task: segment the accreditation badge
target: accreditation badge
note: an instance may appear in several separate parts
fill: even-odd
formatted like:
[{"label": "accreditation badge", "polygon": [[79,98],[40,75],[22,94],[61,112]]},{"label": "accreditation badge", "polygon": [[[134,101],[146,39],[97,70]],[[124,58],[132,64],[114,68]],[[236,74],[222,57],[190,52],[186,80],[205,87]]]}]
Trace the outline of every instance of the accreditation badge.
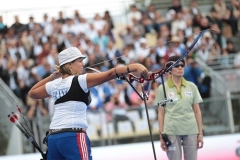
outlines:
[{"label": "accreditation badge", "polygon": [[179,100],[177,96],[176,97],[174,92],[170,92],[172,93],[168,93],[169,100],[170,99],[174,100],[172,101],[175,102]]},{"label": "accreditation badge", "polygon": [[168,93],[168,97],[171,99],[174,99],[175,95],[174,96],[174,92],[170,92],[172,93]]}]

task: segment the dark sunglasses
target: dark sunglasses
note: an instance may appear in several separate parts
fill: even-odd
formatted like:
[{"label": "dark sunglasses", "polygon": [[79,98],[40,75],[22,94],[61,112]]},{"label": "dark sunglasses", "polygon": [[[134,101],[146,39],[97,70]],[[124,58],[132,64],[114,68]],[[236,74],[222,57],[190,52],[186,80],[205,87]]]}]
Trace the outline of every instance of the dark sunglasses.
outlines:
[{"label": "dark sunglasses", "polygon": [[181,65],[181,68],[184,68],[185,65],[183,64],[178,64],[173,67],[175,68],[179,68]]}]

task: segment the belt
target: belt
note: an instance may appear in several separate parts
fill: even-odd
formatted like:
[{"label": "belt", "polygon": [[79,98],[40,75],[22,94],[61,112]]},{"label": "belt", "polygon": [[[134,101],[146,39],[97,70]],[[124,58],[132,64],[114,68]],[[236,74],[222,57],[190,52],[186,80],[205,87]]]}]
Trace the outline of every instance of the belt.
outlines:
[{"label": "belt", "polygon": [[48,134],[50,135],[51,134],[56,134],[64,132],[81,132],[86,133],[86,130],[83,128],[61,128],[59,129],[50,129]]}]

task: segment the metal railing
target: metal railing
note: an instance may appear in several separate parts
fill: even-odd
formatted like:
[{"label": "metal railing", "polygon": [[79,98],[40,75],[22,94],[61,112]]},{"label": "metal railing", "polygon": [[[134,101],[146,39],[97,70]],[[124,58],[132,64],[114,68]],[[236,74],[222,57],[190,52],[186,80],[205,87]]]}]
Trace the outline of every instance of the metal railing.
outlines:
[{"label": "metal railing", "polygon": [[214,110],[210,110],[212,114],[220,116],[218,117],[224,121],[224,113],[220,114],[217,112],[225,110],[228,115],[228,124],[232,133],[236,130],[235,129],[233,118],[232,103],[231,105],[230,93],[231,93],[224,78],[217,72],[213,70],[213,69],[203,62],[200,59],[196,58],[196,61],[200,67],[201,67],[203,72],[211,77],[212,80],[211,85],[211,97],[221,97],[226,100],[226,105],[222,105],[221,103],[215,103],[211,104],[214,105]]},{"label": "metal railing", "polygon": [[22,103],[10,89],[4,82],[0,77],[0,126],[1,130],[0,131],[4,136],[5,138],[9,138],[9,137],[11,130],[11,125],[7,117],[8,114],[12,112],[16,111],[17,108],[15,108],[17,104],[21,109],[23,106],[23,104]]},{"label": "metal railing", "polygon": [[[141,107],[137,108],[131,108],[123,111],[119,111],[114,110],[108,113],[103,110],[100,110],[96,112],[87,112],[88,116],[89,129],[88,133],[90,138],[92,142],[92,146],[97,146],[116,145],[122,143],[122,142],[127,143],[142,141],[149,141],[150,134],[147,130],[142,134],[138,134],[135,126],[133,122],[144,119],[145,109]],[[228,104],[229,101],[233,99],[230,95],[229,97],[219,97],[204,99],[204,103],[201,104],[201,107],[203,119],[204,131],[205,135],[216,135],[220,134],[233,133],[231,121],[232,117],[229,113]],[[31,126],[36,139],[39,143],[43,151],[46,147],[42,144],[42,140],[45,136],[45,132],[48,130],[51,118],[50,116],[41,117],[30,119],[26,119],[29,126]],[[133,125],[133,133],[120,137],[116,129],[119,118],[116,118],[117,113],[121,115],[129,120]],[[151,122],[151,129],[153,134],[154,140],[159,140],[159,131],[157,117],[157,107],[148,107],[148,112],[150,108],[155,110],[154,116],[150,114]],[[23,147],[23,153],[29,153],[36,152],[31,143],[22,135]],[[113,119],[110,121],[107,120],[107,116],[109,113],[114,114]],[[132,111],[137,111],[138,115],[140,119],[134,114],[128,114]],[[235,122],[235,128],[238,128],[237,124],[240,122]],[[109,125],[109,124],[113,125],[109,128],[108,126],[106,130],[106,125]],[[122,140],[127,139],[127,142]],[[236,99],[236,97],[233,98]]]},{"label": "metal railing", "polygon": [[[12,127],[14,127],[10,122],[7,116],[9,116],[7,115],[12,113],[10,112],[15,112],[17,108],[15,108],[17,104],[21,109],[23,106],[22,102],[20,101],[10,89],[4,82],[0,77],[0,129],[1,127],[0,132],[0,153],[4,153],[7,152],[7,148],[4,148],[10,145],[9,142],[12,137],[9,137],[12,135],[14,128]],[[1,146],[1,145],[5,145],[6,146]],[[17,136],[15,135],[15,137],[19,137]],[[18,134],[17,132],[16,134]]]},{"label": "metal railing", "polygon": [[[235,92],[240,92],[240,85],[239,87],[240,79],[240,69],[235,66],[234,62],[235,56],[240,53],[234,53],[236,54],[226,55],[227,56],[220,55],[220,56],[216,58],[214,62],[208,63],[206,64],[199,59],[197,58],[196,60],[203,70],[205,72],[212,78],[212,96],[218,96],[219,93],[228,99],[226,101],[227,103],[226,109],[220,104],[219,103],[219,107],[221,110],[227,110],[229,114],[228,116],[229,118],[229,124],[231,127],[231,132],[234,132],[235,128],[234,123],[234,114],[233,109],[232,102],[230,99],[232,93]],[[221,116],[221,119],[225,119],[223,118],[225,117],[220,114],[218,115]],[[214,110],[211,112],[218,113],[216,112],[218,111]]]},{"label": "metal railing", "polygon": [[[212,95],[218,96],[218,94],[216,94],[216,91],[222,95],[228,97],[229,97],[232,92],[240,92],[240,84],[239,86],[240,80],[240,70],[239,68],[235,68],[234,63],[234,59],[237,53],[236,54],[228,55],[229,60],[228,61],[227,66],[222,63],[225,58],[224,56],[219,56],[216,60],[214,64],[211,64],[214,66],[209,66],[203,62],[199,59],[196,59],[196,60],[203,70],[205,72],[209,75],[210,75],[213,81],[212,84]],[[228,105],[228,109],[231,109],[231,103],[229,100]]]},{"label": "metal railing", "polygon": [[217,96],[215,97],[221,96],[225,96],[226,94],[227,87],[224,78],[215,71],[205,63],[198,58],[195,59],[199,66],[205,74],[210,76],[212,80],[211,87],[211,89],[212,93],[211,91],[212,96]]},{"label": "metal railing", "polygon": [[[92,141],[92,146],[100,146],[113,145],[120,144],[123,139],[127,139],[128,143],[142,141],[149,141],[149,132],[147,131],[142,135],[136,134],[136,128],[133,127],[133,134],[130,136],[128,135],[123,138],[119,137],[116,128],[117,120],[115,116],[113,116],[113,119],[109,121],[107,117],[109,113],[115,115],[119,114],[124,116],[128,118],[131,122],[144,119],[145,109],[141,107],[137,108],[131,108],[131,105],[130,108],[126,110],[114,110],[110,112],[105,112],[104,110],[100,110],[96,112],[88,112],[87,117],[89,125],[89,136]],[[240,123],[239,118],[237,113],[239,109],[240,103],[240,95],[234,96],[229,94],[228,97],[216,97],[212,98],[204,99],[204,103],[201,104],[201,107],[203,119],[204,131],[205,135],[215,135],[228,133],[232,133],[236,131],[240,131]],[[42,144],[42,140],[45,136],[45,132],[48,130],[51,120],[51,116],[44,116],[31,119],[26,118],[27,123],[31,128],[36,140],[44,151],[45,145]],[[149,114],[151,118],[151,127],[154,139],[155,140],[159,140],[159,132],[157,118],[157,107],[148,107],[148,112],[150,108],[155,110],[155,115]],[[22,148],[22,153],[30,153],[37,152],[29,141],[21,134]],[[134,114],[127,114],[132,111],[137,111],[139,117],[134,116]],[[234,111],[231,111],[232,107],[232,103],[233,99],[235,101],[234,105],[235,107]],[[16,127],[7,121],[3,123],[8,123],[10,127]],[[6,145],[1,147],[5,150],[8,150]],[[112,128],[107,127],[105,126],[111,124],[112,124]],[[14,132],[13,136],[16,136],[17,132]],[[13,149],[17,149],[15,145]],[[234,128],[233,131],[232,124]],[[92,132],[95,130],[97,132]],[[105,131],[105,136],[104,133],[104,129]],[[93,134],[96,133],[96,135]]]},{"label": "metal railing", "polygon": [[216,72],[223,77],[226,84],[228,90],[232,92],[235,92],[240,91],[240,69],[233,69],[229,70],[223,70]]},{"label": "metal railing", "polygon": [[234,60],[236,56],[239,53],[233,53],[235,54],[230,54],[225,56],[221,55],[217,57],[216,58],[213,62],[207,62],[207,65],[213,69],[213,70],[218,71],[224,70],[235,69],[236,67],[234,63]]}]

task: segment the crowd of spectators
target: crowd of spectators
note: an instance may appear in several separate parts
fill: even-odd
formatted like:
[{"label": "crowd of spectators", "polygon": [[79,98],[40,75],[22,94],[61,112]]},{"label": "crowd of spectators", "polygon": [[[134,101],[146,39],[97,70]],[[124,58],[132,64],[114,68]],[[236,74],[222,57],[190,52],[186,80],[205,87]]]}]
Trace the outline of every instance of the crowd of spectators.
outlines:
[{"label": "crowd of spectators", "polygon": [[[131,5],[128,14],[126,15],[127,23],[123,29],[118,34],[114,34],[115,23],[109,12],[105,11],[103,15],[96,14],[92,20],[87,20],[75,9],[73,17],[65,17],[63,12],[59,12],[59,17],[53,17],[49,19],[48,15],[44,13],[42,22],[35,22],[33,17],[29,17],[29,22],[26,24],[22,24],[18,15],[15,16],[15,22],[10,26],[4,25],[3,18],[0,14],[0,76],[21,101],[26,105],[27,117],[33,117],[37,115],[52,115],[54,108],[52,99],[36,100],[30,99],[27,95],[30,88],[38,81],[50,75],[54,70],[54,66],[58,64],[57,57],[59,52],[65,48],[72,46],[78,47],[81,51],[87,57],[84,61],[86,67],[92,67],[101,71],[104,71],[118,65],[139,62],[145,65],[152,72],[160,70],[169,56],[176,55],[183,55],[200,31],[207,29],[215,29],[207,31],[186,58],[185,74],[184,77],[197,85],[202,93],[208,92],[207,86],[203,86],[199,81],[203,73],[195,61],[196,56],[210,65],[217,61],[221,57],[227,57],[221,60],[221,64],[227,67],[229,62],[227,60],[229,54],[237,54],[232,41],[225,38],[222,33],[223,27],[223,23],[230,25],[232,34],[237,36],[238,32],[238,23],[240,15],[240,6],[238,0],[232,0],[230,5],[226,5],[222,0],[215,0],[211,10],[205,17],[198,6],[197,1],[193,0],[188,8],[181,5],[179,0],[172,0],[172,4],[165,15],[155,9],[154,5],[150,4],[146,9],[138,8],[134,5]],[[102,108],[109,112],[117,107],[127,108],[143,106],[143,102],[133,89],[125,82],[118,80],[112,80],[102,85],[91,88],[92,102],[89,106],[89,110],[94,111]],[[149,88],[147,83],[145,89],[150,88],[148,105],[152,105],[156,89],[162,82],[158,78]],[[147,46],[146,34],[156,35],[158,44],[154,47]],[[123,42],[122,48],[117,48],[116,45],[118,35]],[[134,82],[137,91],[141,93],[141,85]],[[237,60],[236,67],[240,67],[239,60]],[[238,53],[236,59],[240,57]]]}]

